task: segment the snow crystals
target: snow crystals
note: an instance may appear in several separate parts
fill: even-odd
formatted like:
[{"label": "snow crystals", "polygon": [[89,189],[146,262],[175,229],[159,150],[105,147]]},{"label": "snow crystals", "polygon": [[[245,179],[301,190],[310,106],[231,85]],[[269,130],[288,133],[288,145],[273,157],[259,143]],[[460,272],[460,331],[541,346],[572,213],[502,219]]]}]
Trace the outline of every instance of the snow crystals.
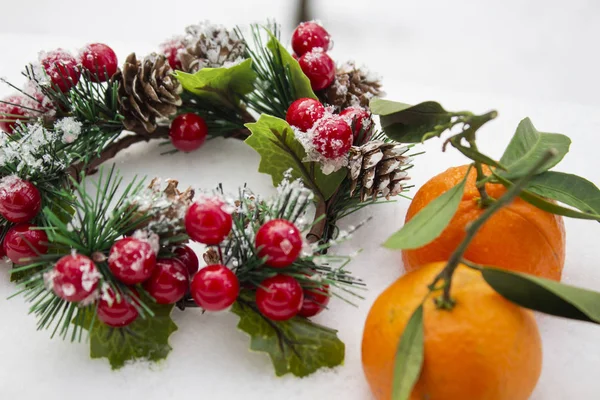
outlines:
[{"label": "snow crystals", "polygon": [[61,119],[56,122],[54,127],[56,131],[62,133],[62,141],[67,144],[73,143],[77,139],[81,133],[82,123],[78,121],[72,117],[66,117]]}]

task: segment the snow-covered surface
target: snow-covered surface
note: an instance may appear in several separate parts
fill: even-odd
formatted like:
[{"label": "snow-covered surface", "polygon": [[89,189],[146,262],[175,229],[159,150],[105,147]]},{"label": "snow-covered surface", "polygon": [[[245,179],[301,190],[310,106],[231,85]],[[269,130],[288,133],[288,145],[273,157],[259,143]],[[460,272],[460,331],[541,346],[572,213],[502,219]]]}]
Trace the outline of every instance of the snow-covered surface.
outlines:
[{"label": "snow-covered surface", "polygon": [[[528,115],[540,130],[565,133],[573,139],[571,150],[559,169],[576,173],[600,184],[599,137],[600,122],[597,38],[600,34],[600,3],[589,1],[446,1],[322,0],[314,2],[336,45],[332,54],[339,62],[351,57],[382,74],[388,97],[410,103],[430,99],[438,100],[449,109],[482,112],[496,107],[500,117],[481,132],[481,148],[493,156],[499,156],[520,119]],[[402,272],[399,254],[382,249],[379,244],[400,227],[409,201],[402,200],[395,204],[372,207],[342,223],[352,225],[370,215],[374,219],[337,250],[342,254],[364,248],[351,267],[371,288],[358,309],[332,300],[331,310],[317,320],[338,329],[346,345],[346,365],[302,379],[274,377],[267,356],[247,352],[248,339],[235,329],[236,317],[228,314],[173,313],[179,329],[172,337],[173,352],[165,362],[154,364],[136,363],[113,373],[104,360],[89,360],[87,346],[49,339],[49,332],[35,332],[35,321],[20,298],[5,300],[15,289],[8,281],[8,269],[0,265],[0,399],[46,398],[59,400],[122,398],[153,400],[193,398],[297,399],[318,398],[370,399],[360,366],[360,343],[365,315],[377,295]],[[179,1],[169,4],[155,0],[89,2],[34,0],[4,4],[0,31],[0,75],[16,81],[25,62],[35,59],[38,50],[62,47],[74,50],[90,41],[105,41],[114,47],[122,61],[132,49],[142,54],[154,50],[163,39],[181,32],[185,25],[207,19],[228,25],[262,20],[271,15],[287,25],[294,13],[289,1],[274,0],[211,2]],[[233,191],[246,182],[259,194],[274,192],[269,177],[256,173],[259,157],[241,142],[214,140],[192,155],[161,156],[157,144],[139,145],[115,159],[127,180],[137,174],[179,179],[182,187],[211,188],[220,182]],[[542,316],[538,318],[544,345],[544,368],[533,400],[595,399],[600,391],[600,326]],[[567,220],[567,258],[563,281],[600,291],[598,223]],[[426,144],[427,154],[418,157],[411,172],[416,186],[447,167],[465,162],[456,152],[441,154],[439,140]],[[0,95],[10,94],[6,87],[0,87]]]}]

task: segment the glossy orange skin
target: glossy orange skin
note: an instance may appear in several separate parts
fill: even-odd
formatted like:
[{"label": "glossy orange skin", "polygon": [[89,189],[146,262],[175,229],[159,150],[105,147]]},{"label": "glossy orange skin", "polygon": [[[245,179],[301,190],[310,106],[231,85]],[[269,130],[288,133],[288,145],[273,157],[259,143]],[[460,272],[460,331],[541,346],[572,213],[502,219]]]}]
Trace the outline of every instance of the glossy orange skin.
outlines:
[{"label": "glossy orange skin", "polygon": [[[490,218],[476,235],[464,255],[465,259],[479,264],[496,266],[510,270],[523,272],[560,282],[565,259],[565,232],[563,218],[541,210],[517,197],[511,204],[500,210]],[[462,200],[456,214],[441,235],[430,243],[418,249],[404,250],[402,254],[405,269],[410,272],[422,265],[433,262],[447,260],[464,238],[467,224],[475,220],[483,212],[478,203],[480,196],[475,184],[477,174],[473,168],[469,175]],[[422,186],[413,199],[406,215],[406,223],[430,202],[460,182],[465,176],[468,165],[452,168],[434,177]],[[500,198],[506,191],[503,185],[497,184],[486,184],[486,191],[493,198]]]},{"label": "glossy orange skin", "polygon": [[[460,265],[454,275],[451,294],[456,303],[451,311],[436,309],[431,296],[424,304],[424,362],[420,376],[412,392],[410,400],[527,400],[535,387],[541,371],[542,353],[540,336],[533,313],[510,302],[498,294],[484,281],[479,272]],[[409,318],[428,292],[427,286],[447,263],[441,262],[429,264],[400,278],[381,294],[372,307],[366,320],[362,344],[362,360],[364,372],[373,393],[378,400],[391,400],[393,368],[397,346]]]}]

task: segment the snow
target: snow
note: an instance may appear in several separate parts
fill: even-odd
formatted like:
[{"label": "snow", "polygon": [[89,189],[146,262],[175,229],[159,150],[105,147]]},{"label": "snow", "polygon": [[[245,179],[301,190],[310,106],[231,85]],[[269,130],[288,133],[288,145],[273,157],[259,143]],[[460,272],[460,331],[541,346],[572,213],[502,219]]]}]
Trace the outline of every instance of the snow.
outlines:
[{"label": "snow", "polygon": [[[364,1],[316,1],[314,5],[337,44],[331,54],[335,60],[358,59],[383,75],[388,97],[409,103],[437,99],[448,109],[484,112],[496,107],[501,115],[480,132],[480,149],[498,158],[521,118],[529,115],[540,130],[567,134],[574,140],[570,151],[558,170],[576,173],[600,184],[600,165],[594,151],[600,146],[599,81],[600,57],[593,44],[600,35],[600,3],[575,0],[566,7],[559,1],[433,1],[407,3],[388,0]],[[87,345],[49,338],[50,332],[36,332],[35,320],[21,298],[0,301],[3,324],[0,334],[0,376],[1,399],[79,400],[84,392],[87,399],[124,398],[154,400],[200,397],[219,399],[275,399],[340,398],[347,400],[371,399],[363,377],[360,359],[361,327],[374,298],[402,273],[400,254],[383,249],[380,244],[401,225],[409,203],[401,198],[397,203],[372,206],[341,223],[345,226],[373,218],[335,251],[341,255],[364,249],[348,267],[365,280],[369,289],[356,309],[332,297],[328,311],[317,317],[317,322],[337,329],[346,346],[346,365],[302,379],[291,377],[275,378],[267,356],[248,351],[248,338],[236,330],[237,318],[229,313],[215,315],[194,310],[173,311],[179,330],[172,335],[173,352],[167,360],[158,364],[136,363],[114,373],[104,360],[89,360]],[[285,24],[294,12],[288,2],[259,0],[255,2],[232,1],[226,6],[189,1],[179,18],[160,18],[165,12],[163,1],[149,0],[144,3],[111,0],[95,11],[96,18],[86,18],[87,9],[73,0],[67,0],[57,8],[55,3],[32,0],[4,6],[7,17],[0,28],[0,53],[11,54],[0,63],[0,74],[18,80],[18,72],[38,48],[75,47],[100,39],[109,42],[122,58],[131,51],[149,52],[168,35],[181,32],[182,27],[202,16],[229,26],[263,20],[270,14]],[[163,156],[157,142],[137,146],[114,159],[127,181],[138,175],[178,177],[183,187],[212,188],[221,182],[229,191],[247,183],[260,197],[275,193],[269,176],[257,173],[259,157],[242,142],[215,139],[194,153]],[[541,315],[537,316],[544,347],[543,373],[531,400],[596,399],[599,391],[600,326]],[[600,291],[598,223],[567,219],[567,257],[564,282]],[[415,158],[410,174],[417,187],[446,167],[466,162],[457,152],[440,152],[441,142],[436,140],[418,148],[428,152]],[[117,4],[120,15],[136,15],[117,29],[106,29],[106,21],[114,11]],[[0,298],[5,299],[16,290],[8,281],[7,268],[0,268]],[[161,21],[161,29],[150,29],[145,38],[139,33],[147,29],[148,20]],[[73,10],[68,24],[56,24],[66,9]],[[8,88],[0,86],[1,95],[11,94]],[[200,255],[203,247],[192,245]]]},{"label": "snow", "polygon": [[81,133],[82,123],[78,121],[72,117],[65,117],[57,120],[54,126],[56,131],[62,133],[62,138],[63,142],[69,144],[74,142],[78,138]]}]

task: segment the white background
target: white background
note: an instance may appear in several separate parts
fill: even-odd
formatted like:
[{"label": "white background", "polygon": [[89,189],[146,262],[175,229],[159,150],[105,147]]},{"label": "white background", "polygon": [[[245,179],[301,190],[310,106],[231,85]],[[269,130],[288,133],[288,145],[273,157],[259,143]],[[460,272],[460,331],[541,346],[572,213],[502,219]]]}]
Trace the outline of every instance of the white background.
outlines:
[{"label": "white background", "polygon": [[[449,109],[482,112],[495,107],[501,116],[480,132],[482,150],[498,158],[520,119],[528,115],[540,130],[568,134],[573,140],[571,151],[558,169],[587,177],[596,184],[600,183],[600,162],[597,155],[600,144],[600,91],[598,45],[600,34],[600,3],[593,1],[472,1],[314,0],[316,17],[322,20],[335,40],[334,59],[355,59],[382,74],[389,98],[411,103],[434,98]],[[35,332],[35,321],[21,299],[5,300],[15,289],[8,281],[8,268],[0,266],[0,399],[81,399],[130,398],[146,400],[196,398],[301,399],[337,396],[346,399],[370,399],[360,366],[360,343],[365,316],[375,297],[403,271],[399,254],[384,250],[378,245],[401,225],[409,202],[402,200],[395,204],[375,207],[342,223],[351,225],[371,215],[374,219],[337,252],[346,254],[360,248],[365,250],[353,263],[352,269],[367,282],[371,291],[357,309],[336,301],[318,320],[337,329],[346,346],[346,365],[335,370],[320,372],[306,379],[274,378],[266,356],[247,352],[247,338],[235,330],[236,317],[226,314],[203,316],[193,311],[173,314],[180,330],[172,336],[173,351],[167,361],[157,364],[136,363],[113,373],[104,360],[89,360],[86,345],[50,340],[48,332]],[[30,0],[26,2],[2,0],[0,27],[0,75],[22,83],[19,73],[25,63],[35,58],[37,51],[61,46],[73,50],[92,41],[104,41],[117,50],[121,60],[132,50],[142,54],[154,50],[163,39],[182,31],[185,25],[206,19],[227,25],[261,22],[272,16],[284,25],[284,38],[289,38],[295,9],[293,1],[157,1],[122,1]],[[177,178],[185,185],[210,189],[220,182],[233,191],[244,182],[263,195],[271,192],[270,178],[257,174],[258,156],[239,141],[213,141],[193,154],[161,157],[156,144],[142,145],[120,155],[116,161],[127,179],[135,174]],[[538,318],[544,345],[543,373],[532,399],[538,400],[595,399],[600,391],[600,327],[543,316]],[[567,258],[563,281],[600,290],[598,223],[567,220]],[[441,154],[439,140],[425,145],[426,154],[417,158],[412,174],[416,186],[451,165],[465,163],[456,153]],[[2,86],[0,96],[11,92]]]}]

